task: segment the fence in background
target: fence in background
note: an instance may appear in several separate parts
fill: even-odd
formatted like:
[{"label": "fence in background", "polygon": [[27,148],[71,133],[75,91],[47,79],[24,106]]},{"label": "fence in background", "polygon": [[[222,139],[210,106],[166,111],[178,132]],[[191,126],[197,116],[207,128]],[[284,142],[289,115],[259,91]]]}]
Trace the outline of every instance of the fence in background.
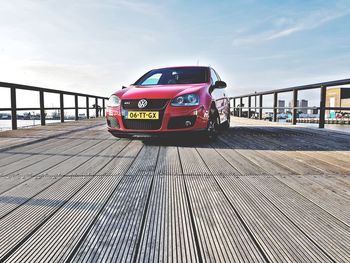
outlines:
[{"label": "fence in background", "polygon": [[[57,90],[17,84],[12,83],[0,82],[0,88],[6,88],[10,89],[11,107],[9,108],[4,108],[0,107],[0,112],[7,111],[11,111],[12,128],[13,130],[17,129],[17,111],[40,111],[40,119],[41,125],[46,125],[46,117],[45,110],[59,110],[60,121],[64,123],[65,117],[64,110],[75,110],[75,115],[74,113],[75,120],[79,120],[79,110],[81,109],[86,110],[86,118],[90,118],[90,110],[93,109],[95,110],[95,116],[98,117],[101,110],[102,115],[105,116],[105,108],[107,97],[103,97],[79,93]],[[39,107],[21,108],[17,108],[16,90],[24,90],[35,91],[39,92]],[[44,93],[59,94],[59,107],[45,107]],[[64,100],[64,95],[69,95],[74,96],[74,107],[65,107]],[[78,97],[86,97],[86,107],[79,107]],[[95,99],[95,107],[90,107],[89,100],[90,98]],[[100,98],[102,101],[102,106],[97,105]]]},{"label": "fence in background", "polygon": [[[324,128],[325,122],[325,114],[326,110],[342,111],[346,111],[350,110],[350,107],[326,107],[326,95],[328,87],[332,87],[350,84],[350,79],[342,79],[344,80],[339,80],[321,83],[299,86],[281,89],[271,90],[267,91],[248,94],[239,96],[231,97],[230,102],[234,115],[239,117],[243,117],[243,110],[247,110],[246,111],[245,117],[250,118],[252,117],[252,113],[254,108],[254,116],[257,116],[258,119],[263,119],[263,110],[266,109],[272,110],[272,121],[276,122],[277,118],[278,110],[291,110],[291,122],[294,126],[297,122],[297,111],[304,109],[311,109],[318,110],[319,118],[318,122],[319,124],[319,128]],[[311,90],[314,89],[320,89],[320,99],[319,106],[313,107],[298,107],[298,92],[304,90]],[[292,105],[287,107],[278,107],[278,95],[287,92],[292,92]],[[263,107],[263,101],[264,95],[273,95],[273,107]],[[259,102],[258,106],[252,106],[252,98],[254,97],[256,105],[257,98]],[[248,104],[246,107],[243,103],[243,99],[248,98]]]}]

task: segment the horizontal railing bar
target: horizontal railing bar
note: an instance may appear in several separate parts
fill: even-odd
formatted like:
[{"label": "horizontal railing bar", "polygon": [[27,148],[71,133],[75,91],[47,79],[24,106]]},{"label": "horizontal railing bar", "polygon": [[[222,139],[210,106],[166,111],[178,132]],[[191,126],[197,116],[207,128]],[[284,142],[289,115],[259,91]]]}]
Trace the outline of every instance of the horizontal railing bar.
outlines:
[{"label": "horizontal railing bar", "polygon": [[[16,108],[17,111],[21,111],[36,110],[40,110],[40,108]],[[44,110],[60,110],[60,107],[51,107],[49,108],[44,108]],[[0,108],[0,111],[11,111],[11,108]],[[74,107],[65,107],[63,109],[69,110],[73,110],[76,108]],[[88,108],[86,107],[78,107],[78,109],[85,110]],[[89,109],[96,109],[93,107],[89,107]],[[103,109],[102,107],[101,109]]]},{"label": "horizontal railing bar", "polygon": [[48,93],[55,93],[67,95],[75,95],[83,97],[95,98],[102,99],[108,99],[108,97],[104,97],[93,95],[72,92],[59,90],[53,89],[44,88],[33,86],[26,85],[20,84],[10,83],[4,82],[0,82],[0,87],[7,88],[13,88],[25,90],[38,91],[42,91]]},{"label": "horizontal railing bar", "polygon": [[[243,107],[235,106],[230,108],[237,109],[271,109],[319,109],[321,108],[316,106],[314,107]],[[326,107],[323,109],[328,110],[350,110],[350,107]]]},{"label": "horizontal railing bar", "polygon": [[346,85],[350,84],[350,79],[343,79],[341,80],[331,81],[319,83],[292,87],[280,89],[264,91],[260,92],[243,95],[232,97],[229,98],[232,99],[238,99],[247,97],[252,96],[267,95],[271,95],[275,93],[280,93],[291,92],[294,90],[298,90],[298,91],[302,90],[306,90],[320,88],[323,86],[330,87],[342,85]]},{"label": "horizontal railing bar", "polygon": [[237,107],[233,107],[231,108],[244,109],[250,109],[248,108],[253,109],[294,109],[292,108],[297,109],[316,109],[320,108],[316,106],[312,107],[243,107],[235,106]]}]

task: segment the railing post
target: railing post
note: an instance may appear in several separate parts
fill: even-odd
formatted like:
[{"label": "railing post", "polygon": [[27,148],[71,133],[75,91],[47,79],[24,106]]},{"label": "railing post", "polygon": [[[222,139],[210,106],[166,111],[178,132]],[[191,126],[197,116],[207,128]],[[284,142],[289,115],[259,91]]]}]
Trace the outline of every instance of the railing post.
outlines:
[{"label": "railing post", "polygon": [[235,98],[231,99],[233,100],[233,116],[235,116],[236,108],[236,99]]},{"label": "railing post", "polygon": [[45,109],[44,98],[44,93],[43,91],[39,91],[40,103],[40,114],[41,124],[43,127],[46,123]]},{"label": "railing post", "polygon": [[251,116],[251,96],[248,96],[248,110],[247,114],[248,120]]},{"label": "railing post", "polygon": [[274,95],[273,106],[273,122],[277,122],[277,105],[278,93],[276,92],[274,92],[273,97]]},{"label": "railing post", "polygon": [[11,87],[11,116],[12,126],[12,130],[16,130],[17,128],[17,114],[16,97],[16,89],[13,87]]},{"label": "railing post", "polygon": [[262,109],[263,105],[263,95],[261,95],[263,94],[259,95],[259,120],[263,120],[262,119],[263,107]]},{"label": "railing post", "polygon": [[105,110],[105,100],[103,97],[102,102],[102,107],[103,117],[107,116],[106,115]]},{"label": "railing post", "polygon": [[62,93],[60,93],[60,118],[62,124],[64,121],[64,94]]},{"label": "railing post", "polygon": [[86,114],[88,120],[90,116],[89,115],[89,98],[87,95],[86,100]]},{"label": "railing post", "polygon": [[98,116],[99,114],[98,103],[98,99],[99,98],[95,97],[95,116],[96,118],[100,116]]},{"label": "railing post", "polygon": [[296,109],[298,106],[298,91],[299,90],[295,89],[293,91],[293,96],[292,107],[293,105],[292,112],[292,125],[296,125],[297,121],[297,109]]},{"label": "railing post", "polygon": [[78,104],[78,95],[75,95],[75,119],[76,121],[79,120],[79,114],[78,107],[79,109]]},{"label": "railing post", "polygon": [[243,97],[240,97],[240,103],[239,107],[240,105],[239,110],[239,117],[242,117],[242,113],[243,109],[242,110],[243,105],[242,107],[243,101]]},{"label": "railing post", "polygon": [[325,111],[326,99],[326,95],[327,87],[325,86],[321,86],[320,102],[319,117],[319,128],[324,128],[325,124]]}]

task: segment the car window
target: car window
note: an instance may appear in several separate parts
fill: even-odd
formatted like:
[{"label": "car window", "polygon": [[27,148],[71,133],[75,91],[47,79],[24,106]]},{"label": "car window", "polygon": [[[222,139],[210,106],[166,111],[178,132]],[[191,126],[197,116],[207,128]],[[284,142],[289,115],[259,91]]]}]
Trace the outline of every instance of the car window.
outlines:
[{"label": "car window", "polygon": [[212,69],[211,70],[211,78],[212,84],[215,84],[216,81],[219,80],[217,76],[215,71]]},{"label": "car window", "polygon": [[144,80],[141,85],[156,85],[158,84],[160,79],[162,75],[161,73],[156,73],[154,74],[153,74]]},{"label": "car window", "polygon": [[137,81],[136,80],[135,85],[140,85],[144,86],[149,85],[160,85],[183,84],[187,84],[208,83],[208,68],[204,67],[179,67],[177,68],[168,68],[153,70],[147,73],[143,76]]}]

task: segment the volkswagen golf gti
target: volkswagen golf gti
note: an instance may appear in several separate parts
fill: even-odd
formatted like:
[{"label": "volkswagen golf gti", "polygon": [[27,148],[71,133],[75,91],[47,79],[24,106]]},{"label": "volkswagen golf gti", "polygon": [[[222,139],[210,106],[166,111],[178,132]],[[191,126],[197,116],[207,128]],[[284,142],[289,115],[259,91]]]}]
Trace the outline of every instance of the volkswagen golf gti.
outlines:
[{"label": "volkswagen golf gti", "polygon": [[226,84],[212,68],[199,66],[174,67],[155,69],[150,71],[145,74],[134,83],[115,92],[109,99],[107,106],[107,112],[106,116],[107,120],[108,131],[117,137],[126,137],[141,134],[154,135],[161,134],[187,132],[199,132],[209,137],[215,137],[220,126],[228,129],[230,123],[230,109],[229,100],[224,91]]}]

